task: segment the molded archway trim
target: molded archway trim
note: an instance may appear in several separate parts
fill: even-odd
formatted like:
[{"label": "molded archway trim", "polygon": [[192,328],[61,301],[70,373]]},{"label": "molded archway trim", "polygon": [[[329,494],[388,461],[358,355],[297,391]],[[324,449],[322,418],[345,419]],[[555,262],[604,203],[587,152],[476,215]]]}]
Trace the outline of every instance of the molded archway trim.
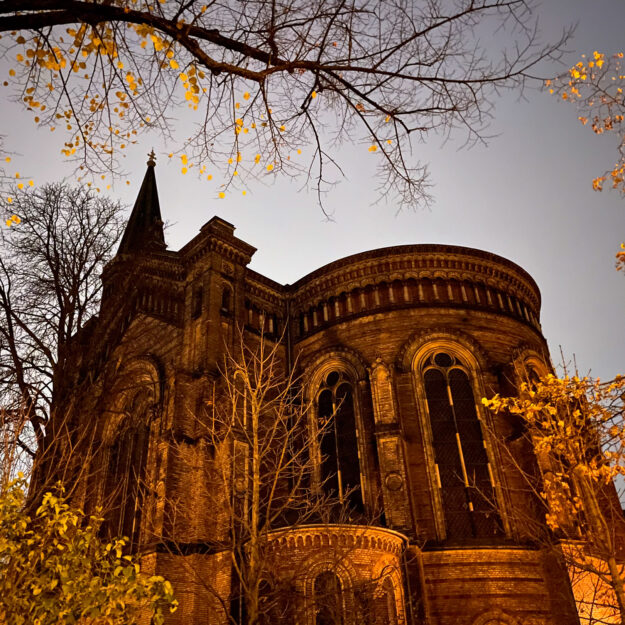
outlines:
[{"label": "molded archway trim", "polygon": [[548,357],[525,344],[523,344],[513,351],[513,365],[518,375],[522,375],[527,368],[535,370],[538,375],[543,376],[553,372],[553,368]]},{"label": "molded archway trim", "polygon": [[496,609],[494,610],[490,610],[478,616],[475,620],[471,622],[471,625],[520,625],[519,621],[501,610]]},{"label": "molded archway trim", "polygon": [[368,379],[367,368],[364,360],[360,354],[355,350],[343,347],[333,347],[317,353],[314,359],[306,364],[305,369],[305,385],[307,398],[312,399],[322,381],[329,372],[335,370],[345,373],[354,383]]},{"label": "molded archway trim", "polygon": [[448,347],[468,366],[478,373],[488,371],[490,363],[488,358],[479,343],[466,333],[450,328],[434,328],[428,330],[415,332],[404,344],[398,354],[396,361],[398,368],[404,372],[418,370],[418,366],[425,356],[433,350]]},{"label": "molded archway trim", "polygon": [[108,419],[105,419],[103,437],[104,442],[112,440],[125,415],[145,412],[134,405],[138,400],[145,409],[153,409],[162,402],[164,378],[161,365],[157,358],[152,355],[148,354],[119,363],[114,373],[115,377],[115,382],[108,391],[110,402],[107,407]]}]

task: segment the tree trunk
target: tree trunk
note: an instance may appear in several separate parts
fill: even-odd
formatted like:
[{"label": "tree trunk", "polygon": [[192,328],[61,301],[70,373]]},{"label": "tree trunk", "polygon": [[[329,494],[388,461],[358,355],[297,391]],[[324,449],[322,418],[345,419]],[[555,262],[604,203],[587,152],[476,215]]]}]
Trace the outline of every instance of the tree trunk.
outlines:
[{"label": "tree trunk", "polygon": [[585,516],[590,529],[589,544],[597,547],[599,557],[604,558],[608,566],[610,585],[614,592],[618,609],[620,614],[620,625],[625,625],[625,578],[619,570],[619,566],[614,555],[616,551],[613,539],[609,528],[598,500],[596,491],[599,486],[588,477],[586,466],[578,465],[573,472],[583,500]]}]

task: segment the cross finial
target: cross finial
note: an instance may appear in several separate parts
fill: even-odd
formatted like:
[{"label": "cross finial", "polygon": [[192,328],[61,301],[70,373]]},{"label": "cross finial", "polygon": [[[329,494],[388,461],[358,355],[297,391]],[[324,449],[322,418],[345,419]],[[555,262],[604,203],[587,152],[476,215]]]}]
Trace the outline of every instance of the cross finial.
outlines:
[{"label": "cross finial", "polygon": [[156,156],[153,149],[152,149],[150,153],[148,155],[149,159],[147,163],[148,166],[150,166],[154,167],[156,163]]}]

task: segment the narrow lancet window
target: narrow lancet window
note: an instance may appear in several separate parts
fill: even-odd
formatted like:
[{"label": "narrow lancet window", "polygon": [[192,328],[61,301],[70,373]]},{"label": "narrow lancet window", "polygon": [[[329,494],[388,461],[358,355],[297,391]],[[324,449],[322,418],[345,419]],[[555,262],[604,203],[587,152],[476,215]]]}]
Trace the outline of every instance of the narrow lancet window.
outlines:
[{"label": "narrow lancet window", "polygon": [[432,432],[435,460],[443,507],[447,539],[460,542],[467,539],[496,537],[502,533],[501,522],[495,508],[495,495],[480,422],[478,417],[473,391],[466,367],[455,358],[444,352],[438,352],[428,359],[423,368],[423,377]]},{"label": "narrow lancet window", "polygon": [[391,579],[387,575],[382,585],[382,592],[378,602],[378,611],[379,615],[378,619],[378,623],[386,625],[397,625],[398,619],[396,601],[394,588]]},{"label": "narrow lancet window", "polygon": [[201,316],[202,312],[203,304],[203,289],[200,285],[194,288],[192,296],[192,318],[196,319]]},{"label": "narrow lancet window", "polygon": [[354,512],[364,512],[355,411],[352,385],[340,373],[333,371],[327,376],[318,396],[318,425],[320,440],[321,462],[321,481],[324,492],[339,499],[340,503],[347,503]]},{"label": "narrow lancet window", "polygon": [[149,430],[147,425],[141,424],[119,433],[118,437],[110,449],[107,481],[109,500],[103,503],[108,510],[106,526],[111,537],[125,536],[129,539],[131,548],[137,548],[140,537],[141,516],[144,500],[147,456],[149,440]]}]

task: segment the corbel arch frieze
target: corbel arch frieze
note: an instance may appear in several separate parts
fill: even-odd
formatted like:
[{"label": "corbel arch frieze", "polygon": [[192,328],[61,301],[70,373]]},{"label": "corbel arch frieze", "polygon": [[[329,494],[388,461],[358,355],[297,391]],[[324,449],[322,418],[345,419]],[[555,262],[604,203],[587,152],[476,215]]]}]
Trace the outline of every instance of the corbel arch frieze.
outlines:
[{"label": "corbel arch frieze", "polygon": [[353,280],[349,282],[344,284],[341,289],[341,292],[345,292],[348,295],[354,291],[355,290],[361,288],[361,284],[359,281]]},{"label": "corbel arch frieze", "polygon": [[377,285],[376,281],[374,279],[373,281],[371,277],[367,277],[362,280],[361,280],[359,288],[362,290],[367,289],[367,288],[374,289]]},{"label": "corbel arch frieze", "polygon": [[409,279],[421,280],[422,279],[433,279],[433,272],[428,270],[415,270],[406,274],[406,278]]},{"label": "corbel arch frieze", "polygon": [[399,276],[392,279],[399,279],[403,281],[414,280],[418,280],[422,277],[422,273],[416,270],[406,270]]},{"label": "corbel arch frieze", "polygon": [[446,277],[448,279],[458,280],[462,280],[462,275],[458,270],[455,270],[447,272]]},{"label": "corbel arch frieze", "polygon": [[435,345],[439,347],[447,345],[462,358],[466,359],[468,365],[477,372],[487,372],[491,366],[490,360],[481,346],[475,339],[466,333],[455,329],[442,327],[416,331],[401,347],[396,358],[396,367],[403,372],[408,372],[412,370],[416,361],[422,359],[425,352]]},{"label": "corbel arch frieze", "polygon": [[462,281],[466,281],[472,283],[479,283],[480,281],[479,276],[476,276],[476,274],[471,272],[465,271],[457,273],[459,277],[458,279]]},{"label": "corbel arch frieze", "polygon": [[313,306],[332,297],[337,297],[343,293],[348,294],[357,289],[374,288],[397,281],[433,279],[467,281],[472,283],[481,284],[507,292],[522,298],[521,292],[512,283],[477,273],[463,272],[459,270],[450,270],[443,268],[437,269],[413,269],[402,271],[394,271],[390,273],[380,273],[374,276],[366,276],[330,285],[326,289],[304,295],[297,298],[298,304],[298,310]]}]

